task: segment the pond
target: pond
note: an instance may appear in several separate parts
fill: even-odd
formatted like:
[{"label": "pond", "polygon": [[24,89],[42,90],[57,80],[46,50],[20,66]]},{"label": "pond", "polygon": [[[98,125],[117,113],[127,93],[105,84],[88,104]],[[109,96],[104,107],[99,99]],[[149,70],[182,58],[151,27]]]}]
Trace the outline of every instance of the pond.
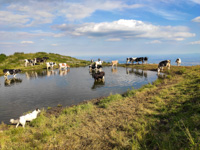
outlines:
[{"label": "pond", "polygon": [[103,71],[105,72],[105,82],[95,82],[92,76],[92,72],[89,71],[88,67],[80,67],[76,68],[71,68],[66,71],[61,71],[57,69],[53,70],[49,70],[29,71],[18,74],[14,79],[13,76],[9,76],[6,81],[2,75],[0,78],[0,122],[8,123],[11,118],[17,119],[20,116],[25,112],[31,111],[37,108],[41,108],[54,107],[59,104],[63,106],[68,106],[79,103],[83,101],[118,93],[122,94],[133,87],[136,89],[141,87],[142,85],[150,83],[157,79],[157,72],[150,71],[146,71],[135,69],[130,68],[118,67],[114,69],[111,67],[103,67]]}]

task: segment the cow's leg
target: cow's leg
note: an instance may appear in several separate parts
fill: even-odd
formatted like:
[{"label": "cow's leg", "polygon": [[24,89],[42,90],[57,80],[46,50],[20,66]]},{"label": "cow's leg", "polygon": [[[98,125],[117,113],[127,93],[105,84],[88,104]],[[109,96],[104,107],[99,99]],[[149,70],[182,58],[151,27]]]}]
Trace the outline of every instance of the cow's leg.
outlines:
[{"label": "cow's leg", "polygon": [[18,127],[19,123],[19,121],[16,126],[16,129]]}]

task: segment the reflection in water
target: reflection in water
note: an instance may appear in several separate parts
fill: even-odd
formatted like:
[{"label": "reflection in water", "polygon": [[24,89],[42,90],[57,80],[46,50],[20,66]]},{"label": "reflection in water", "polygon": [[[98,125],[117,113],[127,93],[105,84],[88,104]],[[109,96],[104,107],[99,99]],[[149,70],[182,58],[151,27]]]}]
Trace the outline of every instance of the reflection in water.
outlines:
[{"label": "reflection in water", "polygon": [[67,75],[70,70],[69,68],[67,69],[59,69],[59,74],[60,76],[64,76]]},{"label": "reflection in water", "polygon": [[94,89],[102,87],[106,84],[105,83],[104,81],[94,81],[94,83],[91,89]]},{"label": "reflection in water", "polygon": [[143,77],[147,78],[147,71],[145,70],[138,69],[130,68],[126,68],[126,73],[129,74],[133,74],[139,77]]},{"label": "reflection in water", "polygon": [[167,77],[166,74],[162,73],[161,73],[157,74],[157,75],[159,79],[163,79]]},{"label": "reflection in water", "polygon": [[113,73],[117,73],[117,68],[112,67],[111,72]]},{"label": "reflection in water", "polygon": [[48,77],[53,75],[53,76],[58,74],[58,71],[60,76],[64,76],[68,74],[70,70],[71,69],[64,70],[60,69],[62,70],[55,70],[51,69],[53,70],[43,70],[31,71],[25,72],[26,76],[28,80],[33,79],[35,79],[48,76]]},{"label": "reflection in water", "polygon": [[33,79],[37,79],[38,78],[47,76],[47,71],[45,70],[41,70],[43,71],[31,71],[25,72],[26,76],[28,80]]},{"label": "reflection in water", "polygon": [[58,74],[57,70],[52,70],[54,69],[50,70],[47,70],[47,74],[48,78],[49,76],[53,76]]},{"label": "reflection in water", "polygon": [[[17,78],[21,79],[14,79],[6,82],[3,76],[0,77],[0,84],[1,82],[0,91],[0,122],[4,121],[8,123],[11,118],[17,118],[25,112],[27,112],[36,108],[42,108],[53,107],[61,103],[64,106],[68,106],[77,104],[83,101],[83,100],[87,100],[110,95],[110,93],[114,94],[119,93],[123,93],[132,88],[133,87],[136,89],[143,85],[153,81],[157,78],[157,72],[147,71],[148,76],[147,78],[136,75],[135,73],[130,75],[126,73],[126,68],[121,67],[117,67],[117,71],[115,74],[111,69],[111,67],[104,67],[103,70],[106,76],[106,82],[94,82],[92,74],[99,71],[88,71],[88,67],[81,67],[77,68],[70,68],[70,72],[65,76],[60,76],[60,74],[66,74],[66,72],[59,72],[59,69],[49,70],[48,73],[46,69],[41,70],[29,71],[18,74]],[[14,83],[13,86],[4,87],[4,81],[6,86],[7,85]],[[47,73],[49,75],[53,75],[55,76],[47,77]],[[143,76],[145,76],[145,72],[143,72]],[[140,75],[142,71],[139,71]],[[14,85],[16,83],[17,85]]]},{"label": "reflection in water", "polygon": [[9,78],[11,79],[6,78],[4,84],[6,86],[11,86],[16,84],[17,83],[21,83],[22,81],[22,79],[18,78]]}]

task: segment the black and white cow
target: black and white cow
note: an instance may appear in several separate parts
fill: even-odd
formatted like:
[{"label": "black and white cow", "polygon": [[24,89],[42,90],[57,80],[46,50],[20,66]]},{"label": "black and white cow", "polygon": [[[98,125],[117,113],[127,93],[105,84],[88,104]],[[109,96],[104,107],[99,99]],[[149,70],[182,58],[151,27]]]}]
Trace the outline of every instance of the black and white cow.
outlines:
[{"label": "black and white cow", "polygon": [[105,76],[105,72],[101,71],[103,72],[98,72],[93,74],[93,77],[95,81],[104,81],[105,77],[103,76]]},{"label": "black and white cow", "polygon": [[6,77],[7,79],[8,75],[13,75],[15,77],[17,73],[21,72],[21,70],[19,69],[4,69],[3,72],[4,73],[4,77]]},{"label": "black and white cow", "polygon": [[138,57],[135,59],[135,63],[136,61],[139,65],[139,62],[142,62],[143,65],[144,61],[144,57]]},{"label": "black and white cow", "polygon": [[96,70],[94,69],[98,70],[101,70],[102,68],[103,60],[102,62],[99,58],[98,61],[93,62],[93,60],[91,61],[91,65],[89,65],[89,69]]},{"label": "black and white cow", "polygon": [[163,60],[165,61],[161,61],[158,65],[158,69],[157,70],[159,75],[160,71],[163,71],[163,67],[168,67],[166,68],[170,69],[170,65],[171,61],[169,60]]},{"label": "black and white cow", "polygon": [[179,58],[177,58],[175,62],[177,63],[177,66],[180,66],[181,62],[181,59]]},{"label": "black and white cow", "polygon": [[144,61],[146,65],[148,61],[148,57],[144,57]]},{"label": "black and white cow", "polygon": [[127,65],[129,61],[130,62],[133,64],[136,59],[136,57],[131,57],[126,59],[126,63]]},{"label": "black and white cow", "polygon": [[54,62],[48,62],[46,63],[47,69],[51,68],[51,69],[57,64]]},{"label": "black and white cow", "polygon": [[33,66],[34,64],[35,66],[34,60],[29,59],[25,59],[25,67],[27,67],[29,65]]}]

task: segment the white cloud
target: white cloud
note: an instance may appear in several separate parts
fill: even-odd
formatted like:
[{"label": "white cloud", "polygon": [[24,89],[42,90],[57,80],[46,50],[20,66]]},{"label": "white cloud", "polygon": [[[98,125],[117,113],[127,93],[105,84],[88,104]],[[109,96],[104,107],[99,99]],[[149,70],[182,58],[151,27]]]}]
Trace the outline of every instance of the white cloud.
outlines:
[{"label": "white cloud", "polygon": [[105,41],[113,41],[113,42],[117,41],[121,41],[121,39],[119,38],[111,38],[113,39],[108,39]]},{"label": "white cloud", "polygon": [[200,0],[190,0],[195,3],[200,4]]},{"label": "white cloud", "polygon": [[158,44],[162,43],[162,42],[158,40],[154,40],[147,43],[148,44]]},{"label": "white cloud", "polygon": [[200,22],[200,16],[197,17],[191,20],[194,22]]},{"label": "white cloud", "polygon": [[191,42],[189,43],[193,45],[196,44],[200,44],[200,41],[193,41],[195,42]]},{"label": "white cloud", "polygon": [[58,46],[58,44],[50,44],[53,46]]},{"label": "white cloud", "polygon": [[31,41],[21,41],[21,44],[33,44],[35,42]]},{"label": "white cloud", "polygon": [[190,33],[188,28],[183,26],[155,26],[155,25],[136,20],[129,20],[119,19],[121,20],[111,22],[93,23],[87,23],[80,25],[73,25],[75,26],[63,24],[59,26],[59,25],[53,27],[54,29],[58,29],[62,31],[66,34],[70,34],[76,36],[100,37],[106,37],[110,39],[116,38],[116,35],[119,39],[138,38],[146,38],[155,39],[172,40],[179,41],[189,37],[194,37],[195,35],[194,33]]}]

